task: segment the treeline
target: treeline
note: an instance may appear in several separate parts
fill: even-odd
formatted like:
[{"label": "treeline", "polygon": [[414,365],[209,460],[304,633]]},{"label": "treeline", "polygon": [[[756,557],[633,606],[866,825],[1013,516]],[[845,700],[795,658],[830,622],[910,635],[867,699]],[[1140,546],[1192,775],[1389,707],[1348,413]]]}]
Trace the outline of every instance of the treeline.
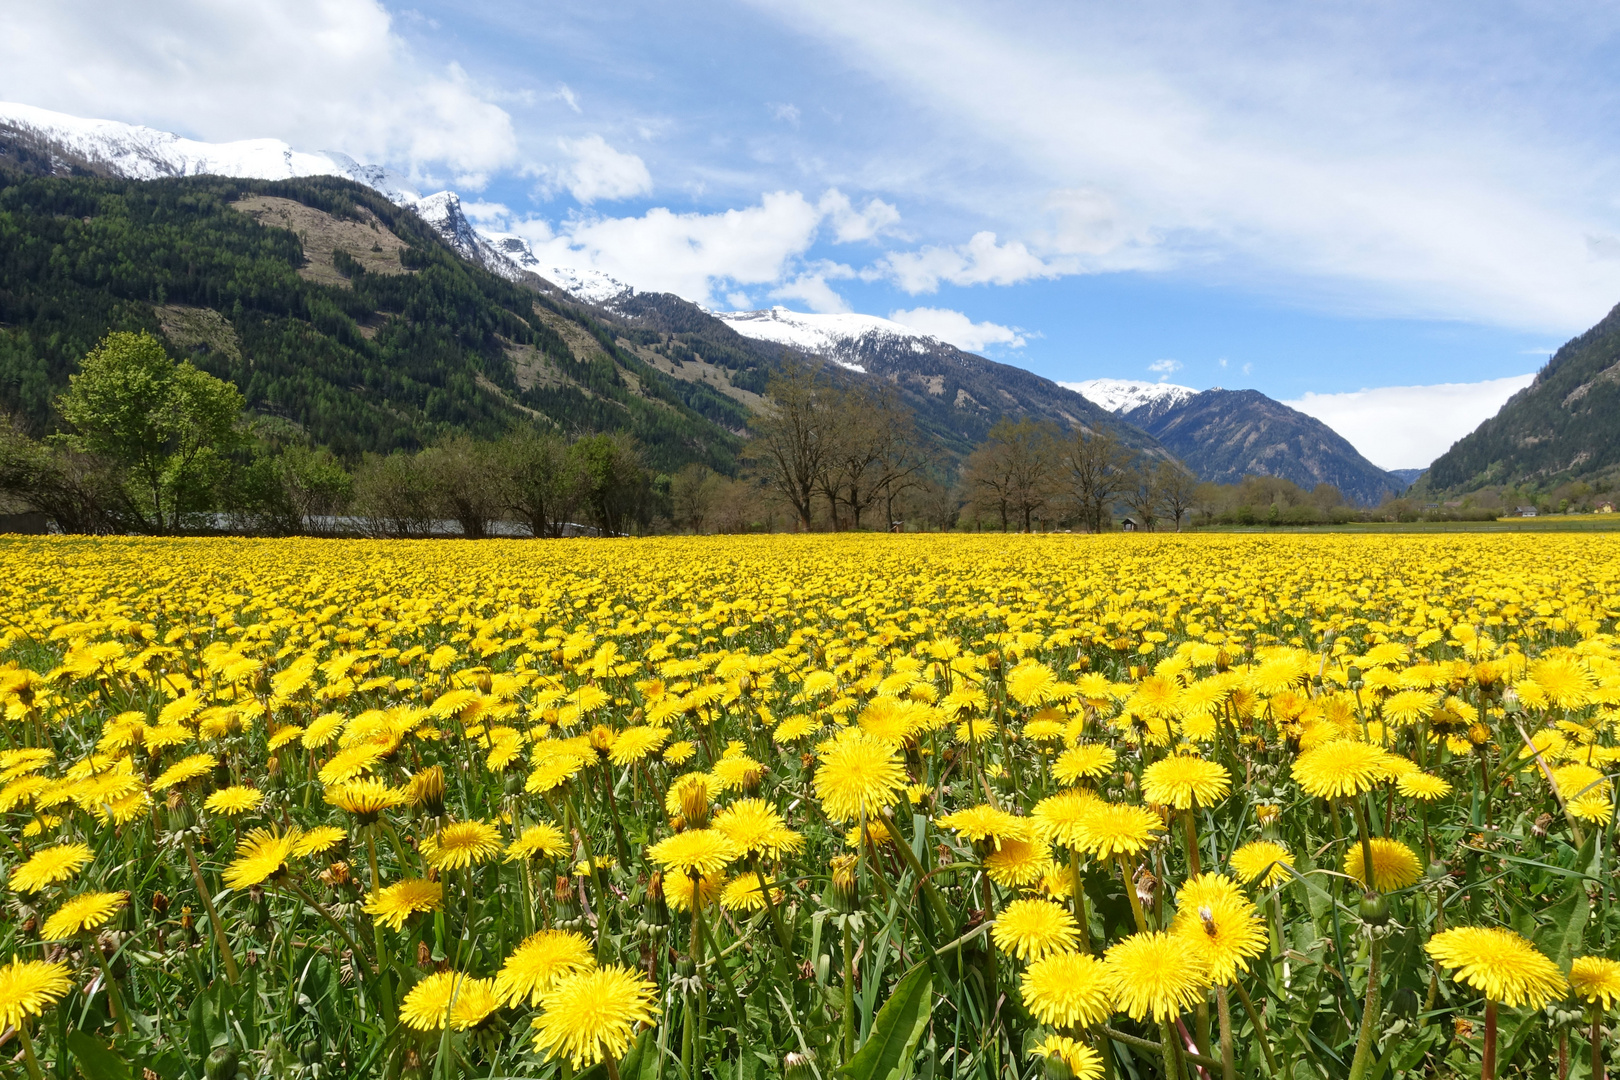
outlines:
[{"label": "treeline", "polygon": [[0,493],[17,508],[43,512],[66,532],[246,532],[258,534],[490,535],[502,522],[534,536],[559,536],[576,527],[605,536],[646,529],[669,513],[669,482],[644,469],[636,443],[628,434],[600,433],[571,439],[533,424],[519,425],[493,441],[458,435],[421,451],[362,455],[351,469],[328,449],[312,446],[299,430],[275,418],[243,419],[243,397],[234,385],[169,357],[150,334],[113,333],[87,355],[54,406],[68,430],[46,439],[31,438],[17,417],[0,429]]}]

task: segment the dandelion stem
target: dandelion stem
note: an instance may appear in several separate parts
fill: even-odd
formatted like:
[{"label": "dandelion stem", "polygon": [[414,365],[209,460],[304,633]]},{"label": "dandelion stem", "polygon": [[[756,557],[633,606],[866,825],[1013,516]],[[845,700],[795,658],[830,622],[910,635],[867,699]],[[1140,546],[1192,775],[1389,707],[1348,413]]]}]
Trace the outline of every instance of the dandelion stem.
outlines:
[{"label": "dandelion stem", "polygon": [[1137,927],[1139,932],[1146,932],[1148,928],[1146,919],[1140,899],[1135,888],[1135,884],[1123,853],[1117,853],[1116,858],[1121,871],[1125,889]]},{"label": "dandelion stem", "polygon": [[224,966],[228,983],[234,986],[239,982],[239,973],[221,922],[211,896],[209,889],[204,880],[200,866],[195,856],[189,832],[184,836],[184,845],[196,886],[214,932]]},{"label": "dandelion stem", "polygon": [[[1356,1050],[1348,1080],[1361,1080],[1365,1074],[1372,1056],[1371,1052],[1374,1041],[1374,1029],[1380,1016],[1380,989],[1379,966],[1381,939],[1375,936],[1369,942],[1368,984]],[[1487,1013],[1493,1021],[1495,1014]],[[1490,1080],[1488,1073],[1484,1080]]]},{"label": "dandelion stem", "polygon": [[1083,887],[1079,849],[1070,849],[1070,856],[1073,894],[1073,912],[1080,929],[1083,952],[1092,953],[1092,945],[1089,930],[1089,920]]},{"label": "dandelion stem", "polygon": [[[26,1018],[16,1027],[23,1050],[26,1067],[31,1080],[43,1080],[42,1074],[28,1030]],[[59,1057],[63,1051],[58,1050]]]},{"label": "dandelion stem", "polygon": [[1219,986],[1215,989],[1218,1015],[1222,1076],[1224,1080],[1235,1080],[1235,1063],[1228,992],[1226,986]]},{"label": "dandelion stem", "polygon": [[848,1063],[854,1054],[853,995],[854,969],[852,936],[847,915],[842,921],[843,957],[844,962],[843,1013],[842,1022],[843,1028],[844,1062]]},{"label": "dandelion stem", "polygon": [[1182,812],[1185,842],[1189,871],[1189,877],[1198,877],[1201,873],[1201,861],[1192,809],[1188,809]]},{"label": "dandelion stem", "polygon": [[1601,1015],[1598,1005],[1594,1003],[1590,1010],[1590,1071],[1592,1080],[1605,1080],[1606,1073],[1603,1061]]},{"label": "dandelion stem", "polygon": [[1280,1076],[1270,1045],[1269,1034],[1264,1020],[1241,981],[1234,981],[1233,986],[1253,1026],[1267,1065],[1268,1073],[1274,1077]]},{"label": "dandelion stem", "polygon": [[1481,1080],[1494,1080],[1496,1064],[1497,1018],[1497,1002],[1487,997],[1485,1007]]}]

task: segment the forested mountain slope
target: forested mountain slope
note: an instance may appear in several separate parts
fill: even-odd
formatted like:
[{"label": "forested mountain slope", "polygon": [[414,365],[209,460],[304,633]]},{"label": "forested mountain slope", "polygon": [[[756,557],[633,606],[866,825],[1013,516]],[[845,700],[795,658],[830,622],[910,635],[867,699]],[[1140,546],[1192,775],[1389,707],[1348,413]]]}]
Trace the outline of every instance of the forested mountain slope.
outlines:
[{"label": "forested mountain slope", "polygon": [[274,182],[202,177],[148,181],[27,175],[27,168],[0,173],[0,409],[18,412],[38,431],[53,427],[50,404],[83,354],[110,329],[148,330],[163,335],[172,351],[239,385],[254,411],[286,418],[343,455],[421,445],[454,431],[490,436],[527,417],[570,431],[628,430],[643,444],[650,465],[665,470],[696,459],[729,470],[746,423],[747,406],[704,380],[671,378],[620,343],[620,333],[580,305],[489,273],[456,256],[416,214],[353,182],[323,177]]},{"label": "forested mountain slope", "polygon": [[1461,493],[1491,485],[1551,482],[1589,478],[1614,471],[1620,464],[1620,309],[1618,305],[1599,324],[1560,348],[1537,375],[1533,383],[1513,396],[1500,410],[1432,463],[1420,486],[1436,493]]}]

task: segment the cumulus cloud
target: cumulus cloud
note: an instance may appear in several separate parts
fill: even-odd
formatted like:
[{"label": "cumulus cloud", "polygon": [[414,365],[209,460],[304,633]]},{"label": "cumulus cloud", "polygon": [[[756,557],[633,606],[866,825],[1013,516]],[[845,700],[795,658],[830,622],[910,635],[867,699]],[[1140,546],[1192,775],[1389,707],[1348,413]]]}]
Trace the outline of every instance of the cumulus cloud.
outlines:
[{"label": "cumulus cloud", "polygon": [[73,114],[148,125],[211,141],[275,137],[307,150],[332,149],[426,175],[446,170],[462,188],[481,188],[492,172],[518,164],[518,146],[510,117],[460,65],[436,66],[420,60],[395,31],[388,10],[377,0],[286,0],[270,4],[221,4],[198,0],[158,0],[137,4],[108,4],[92,0],[54,0],[50,3],[8,5],[0,41],[0,98]]},{"label": "cumulus cloud", "polygon": [[1533,373],[1470,383],[1456,383],[1413,386],[1393,386],[1330,394],[1310,393],[1283,403],[1321,420],[1345,438],[1372,463],[1386,469],[1426,467],[1454,443],[1496,413],[1513,394],[1531,384]]},{"label": "cumulus cloud", "polygon": [[615,150],[599,133],[580,138],[563,138],[558,140],[558,147],[572,160],[557,171],[556,178],[580,203],[588,205],[594,201],[624,199],[652,192],[652,178],[640,156]]},{"label": "cumulus cloud", "polygon": [[848,302],[828,284],[829,278],[846,278],[854,276],[853,269],[839,264],[824,264],[815,269],[803,272],[770,292],[772,299],[787,301],[798,300],[817,313],[843,313],[851,310]]},{"label": "cumulus cloud", "polygon": [[987,284],[1010,285],[1036,278],[1057,276],[1064,271],[1059,265],[1049,263],[1030,251],[1024,243],[1016,241],[998,243],[995,232],[982,231],[973,235],[965,246],[927,246],[911,252],[897,252],[884,256],[865,276],[888,278],[909,294],[934,293],[942,282],[961,286]]},{"label": "cumulus cloud", "polygon": [[1182,368],[1184,364],[1174,359],[1160,359],[1148,365],[1148,370],[1152,373],[1159,375],[1162,382]]},{"label": "cumulus cloud", "polygon": [[850,243],[873,239],[891,230],[900,220],[900,214],[895,206],[876,198],[870,199],[862,209],[856,209],[851,200],[835,187],[825,192],[818,203],[818,208],[832,229],[834,243]]},{"label": "cumulus cloud", "polygon": [[990,346],[1023,347],[1027,342],[1021,331],[1015,328],[988,321],[975,322],[963,312],[944,308],[920,307],[908,310],[897,310],[890,313],[889,319],[951,344],[968,352],[981,353]]}]

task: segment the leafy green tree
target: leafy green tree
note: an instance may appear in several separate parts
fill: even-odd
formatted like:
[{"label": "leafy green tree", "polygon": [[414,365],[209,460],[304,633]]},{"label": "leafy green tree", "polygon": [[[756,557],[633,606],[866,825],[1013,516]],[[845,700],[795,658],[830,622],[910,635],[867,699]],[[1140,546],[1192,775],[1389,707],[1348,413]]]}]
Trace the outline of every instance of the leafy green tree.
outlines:
[{"label": "leafy green tree", "polygon": [[507,435],[495,446],[494,453],[502,500],[506,509],[526,523],[536,538],[557,535],[561,527],[571,516],[578,499],[579,475],[570,465],[568,441],[560,434],[531,425],[523,425]]},{"label": "leafy green tree", "polygon": [[620,535],[641,505],[646,481],[638,450],[631,436],[620,433],[609,434],[603,433],[579,439],[570,449],[570,461],[578,476],[581,502],[595,527],[604,535]]},{"label": "leafy green tree", "polygon": [[127,470],[126,488],[131,508],[146,529],[158,532],[178,530],[184,514],[209,508],[214,488],[226,465],[223,455],[238,440],[237,423],[245,403],[234,385],[169,357],[155,337],[147,333],[112,332],[84,357],[67,390],[57,401],[58,411],[74,431],[66,439],[75,449],[109,458]]}]

